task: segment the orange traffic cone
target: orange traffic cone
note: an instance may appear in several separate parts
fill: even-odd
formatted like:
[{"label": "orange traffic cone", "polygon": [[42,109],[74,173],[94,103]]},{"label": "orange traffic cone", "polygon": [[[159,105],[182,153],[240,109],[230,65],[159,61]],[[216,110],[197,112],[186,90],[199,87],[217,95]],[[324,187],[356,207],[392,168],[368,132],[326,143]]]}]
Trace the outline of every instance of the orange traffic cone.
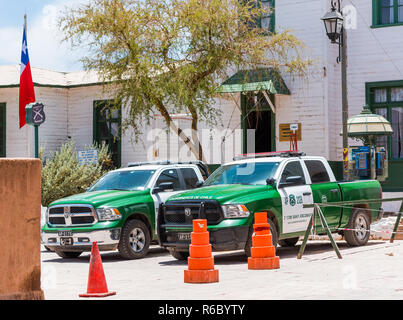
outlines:
[{"label": "orange traffic cone", "polygon": [[87,294],[80,294],[79,297],[104,297],[114,295],[117,293],[115,292],[109,292],[108,290],[106,281],[102,264],[102,262],[97,244],[97,242],[93,242],[91,253],[89,273],[87,290]]},{"label": "orange traffic cone", "polygon": [[270,226],[267,222],[267,212],[256,212],[255,215],[255,223],[253,227],[254,231],[252,238],[251,257],[248,258],[248,269],[254,269],[258,270],[265,269],[279,269],[279,257],[275,255],[275,248],[272,243],[272,236],[270,232]]},{"label": "orange traffic cone", "polygon": [[212,255],[212,247],[209,241],[209,233],[207,230],[207,219],[195,219],[193,222],[193,231],[191,234],[191,244],[189,247],[190,255],[188,258],[188,270],[184,270],[184,283],[207,283],[218,282],[219,276],[218,270],[214,268],[214,258]]}]

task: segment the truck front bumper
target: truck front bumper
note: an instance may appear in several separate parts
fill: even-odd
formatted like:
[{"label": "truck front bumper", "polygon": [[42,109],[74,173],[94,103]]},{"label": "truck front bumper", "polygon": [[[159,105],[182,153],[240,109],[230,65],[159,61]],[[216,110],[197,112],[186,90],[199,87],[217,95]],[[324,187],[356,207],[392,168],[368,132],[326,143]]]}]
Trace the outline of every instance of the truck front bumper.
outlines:
[{"label": "truck front bumper", "polygon": [[[246,243],[248,239],[249,231],[249,226],[240,226],[236,227],[217,229],[209,229],[210,239],[210,243],[214,251],[241,250],[245,248]],[[189,251],[190,240],[179,240],[179,234],[184,232],[182,231],[175,231],[167,230],[163,236],[160,243],[163,247],[170,248],[174,248],[179,251]]]},{"label": "truck front bumper", "polygon": [[121,228],[113,228],[115,229],[100,230],[84,232],[83,231],[77,232],[73,232],[73,236],[69,237],[59,236],[58,232],[42,232],[41,236],[42,244],[48,247],[52,250],[75,251],[91,251],[92,243],[97,242],[98,247],[100,251],[115,250],[119,243],[120,238]]}]

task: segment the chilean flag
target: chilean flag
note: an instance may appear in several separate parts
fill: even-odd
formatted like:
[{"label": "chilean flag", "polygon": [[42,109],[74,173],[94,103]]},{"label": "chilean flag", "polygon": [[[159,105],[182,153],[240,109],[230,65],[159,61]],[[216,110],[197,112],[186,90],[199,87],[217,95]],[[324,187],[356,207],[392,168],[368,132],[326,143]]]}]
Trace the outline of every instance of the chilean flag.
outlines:
[{"label": "chilean flag", "polygon": [[22,48],[21,57],[20,78],[19,97],[19,124],[21,129],[26,123],[26,118],[25,120],[26,115],[25,106],[30,103],[35,102],[35,97],[34,88],[31,71],[28,52],[26,34],[26,22],[25,22],[23,34]]}]

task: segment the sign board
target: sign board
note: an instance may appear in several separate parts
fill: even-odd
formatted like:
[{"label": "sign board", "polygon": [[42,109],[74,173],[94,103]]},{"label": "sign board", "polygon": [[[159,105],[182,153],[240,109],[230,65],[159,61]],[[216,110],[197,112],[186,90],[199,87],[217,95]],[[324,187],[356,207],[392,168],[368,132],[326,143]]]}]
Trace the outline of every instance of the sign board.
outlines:
[{"label": "sign board", "polygon": [[77,153],[78,161],[80,165],[91,164],[97,164],[98,162],[98,150],[96,149],[88,149],[90,150],[77,151]]},{"label": "sign board", "polygon": [[44,107],[43,103],[36,102],[34,103],[29,104],[25,107],[26,113],[26,120],[27,124],[37,126],[41,125],[46,119],[44,111]]},{"label": "sign board", "polygon": [[294,129],[297,134],[297,140],[300,141],[302,140],[302,127],[300,123],[293,123],[291,124],[279,124],[279,141],[282,142],[289,142],[290,140],[290,134],[293,133]]},{"label": "sign board", "polygon": [[290,130],[293,131],[297,131],[299,127],[299,124],[297,123],[293,123],[295,124],[290,124]]}]

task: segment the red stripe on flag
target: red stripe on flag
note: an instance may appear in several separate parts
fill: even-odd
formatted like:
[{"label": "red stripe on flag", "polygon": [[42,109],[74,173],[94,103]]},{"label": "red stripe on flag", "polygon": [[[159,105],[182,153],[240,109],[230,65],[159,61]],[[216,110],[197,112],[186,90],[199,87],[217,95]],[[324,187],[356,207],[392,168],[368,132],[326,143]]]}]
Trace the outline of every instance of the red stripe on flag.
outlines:
[{"label": "red stripe on flag", "polygon": [[25,120],[26,115],[25,106],[30,103],[35,102],[35,97],[34,88],[31,71],[30,64],[29,61],[24,70],[20,76],[19,100],[19,124],[21,129],[26,123],[26,118]]}]

